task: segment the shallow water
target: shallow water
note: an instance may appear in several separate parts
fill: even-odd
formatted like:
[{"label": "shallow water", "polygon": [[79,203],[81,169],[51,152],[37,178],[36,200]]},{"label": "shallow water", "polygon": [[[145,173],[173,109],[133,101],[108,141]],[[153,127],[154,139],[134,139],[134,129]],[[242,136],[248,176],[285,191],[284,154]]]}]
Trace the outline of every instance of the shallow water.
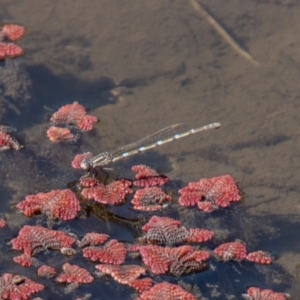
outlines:
[{"label": "shallow water", "polygon": [[[242,1],[232,0],[221,5],[217,0],[201,1],[259,63],[257,68],[241,57],[193,10],[188,1],[170,0],[162,2],[155,0],[147,2],[105,0],[97,1],[45,1],[29,0],[18,4],[3,0],[0,16],[3,22],[20,23],[26,27],[28,33],[19,44],[26,50],[26,55],[15,62],[31,82],[27,84],[31,98],[21,89],[15,100],[10,98],[17,110],[1,102],[1,121],[17,128],[19,138],[26,147],[22,152],[1,152],[1,215],[7,218],[9,227],[1,232],[2,239],[6,242],[16,235],[22,225],[46,221],[42,218],[27,219],[15,212],[14,205],[27,195],[62,188],[80,177],[82,173],[71,170],[70,163],[75,154],[87,151],[95,153],[112,149],[138,139],[170,124],[182,122],[197,126],[216,121],[223,123],[221,129],[192,136],[142,155],[115,164],[113,174],[119,177],[126,176],[132,164],[145,163],[167,175],[181,186],[187,182],[229,173],[238,181],[245,195],[244,201],[229,209],[206,216],[197,211],[169,211],[186,222],[194,218],[194,224],[220,231],[219,239],[208,245],[210,249],[221,242],[240,238],[252,249],[270,250],[276,259],[274,265],[267,267],[257,267],[242,263],[222,264],[212,263],[217,268],[183,278],[184,283],[197,284],[205,297],[210,299],[212,291],[221,298],[238,299],[250,284],[292,294],[291,299],[299,299],[299,279],[298,272],[300,243],[298,236],[300,208],[299,199],[299,109],[300,45],[299,4],[294,0]],[[77,144],[54,145],[47,141],[45,133],[49,125],[49,116],[60,107],[77,100],[101,120],[91,133],[82,134]],[[70,228],[80,235],[97,226],[101,231],[109,233],[112,238],[122,238],[129,243],[135,239],[136,230],[129,226],[101,221],[93,215],[89,218],[56,225],[60,228]],[[109,279],[97,279],[95,284],[80,287],[76,293],[81,295],[90,290],[94,299],[131,298],[129,288],[117,285]],[[11,261],[15,253],[3,242],[0,272],[18,272],[37,280],[34,268],[23,269]],[[42,294],[45,299],[52,299],[55,288],[63,299],[61,285],[53,284]],[[51,252],[51,260],[59,265],[64,262],[59,254]],[[93,263],[81,262],[93,272]],[[164,277],[173,282],[179,279]],[[51,282],[38,279],[42,284]],[[120,213],[127,214],[126,207]],[[123,88],[114,88],[119,83]]]}]

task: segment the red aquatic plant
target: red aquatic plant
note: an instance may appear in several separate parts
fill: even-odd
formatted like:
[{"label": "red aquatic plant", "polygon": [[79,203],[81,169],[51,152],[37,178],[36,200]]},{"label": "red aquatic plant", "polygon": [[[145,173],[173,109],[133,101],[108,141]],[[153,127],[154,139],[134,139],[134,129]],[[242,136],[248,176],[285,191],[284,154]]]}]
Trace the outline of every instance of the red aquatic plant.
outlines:
[{"label": "red aquatic plant", "polygon": [[126,200],[127,195],[133,192],[130,188],[133,183],[129,180],[125,180],[124,179],[120,180],[114,181],[107,185],[100,183],[96,187],[84,188],[81,193],[84,198],[89,199],[93,199],[97,202],[104,204],[113,205],[118,205],[123,204]]},{"label": "red aquatic plant", "polygon": [[147,233],[138,240],[143,243],[158,244],[165,244],[172,245],[186,242],[191,243],[201,243],[205,242],[209,240],[214,236],[214,232],[208,230],[195,228],[195,229],[188,230],[183,226],[182,226],[180,221],[177,221],[171,218],[163,217],[153,216],[148,223],[143,226],[142,230]]},{"label": "red aquatic plant", "polygon": [[18,236],[11,241],[12,246],[14,250],[24,251],[24,254],[33,255],[42,251],[49,249],[60,249],[64,247],[69,248],[75,243],[75,239],[65,233],[60,231],[52,230],[38,226],[33,226],[25,225],[19,232]]},{"label": "red aquatic plant", "polygon": [[151,278],[144,278],[142,279],[138,279],[134,280],[129,283],[129,286],[133,288],[140,293],[144,293],[143,292],[148,290],[153,286],[153,282]]},{"label": "red aquatic plant", "polygon": [[1,35],[3,39],[6,39],[12,42],[14,42],[18,40],[24,36],[25,34],[25,27],[19,25],[13,24],[5,24],[2,28],[0,32],[0,37]]},{"label": "red aquatic plant", "polygon": [[241,242],[240,241],[236,241],[234,242],[230,242],[221,244],[221,245],[214,249],[214,253],[218,256],[223,260],[225,261],[234,260],[241,260],[245,259],[247,252],[245,245]]},{"label": "red aquatic plant", "polygon": [[98,261],[107,264],[119,265],[123,263],[125,260],[125,258],[127,251],[123,243],[121,243],[116,240],[109,240],[104,246],[100,247],[94,246],[90,246],[83,249],[83,256],[93,261]]},{"label": "red aquatic plant", "polygon": [[23,55],[24,53],[23,49],[17,45],[16,45],[12,43],[0,42],[0,60],[4,60],[8,58],[16,58]]},{"label": "red aquatic plant", "polygon": [[249,300],[285,300],[287,299],[286,295],[282,293],[278,293],[273,291],[269,289],[262,290],[262,289],[255,287],[251,287],[247,289],[247,294],[243,294],[244,299]]},{"label": "red aquatic plant", "polygon": [[99,274],[107,274],[112,276],[114,280],[121,284],[128,285],[134,280],[135,280],[146,273],[146,272],[145,268],[135,265],[117,265],[103,264],[101,265],[96,265],[96,269],[102,273]]},{"label": "red aquatic plant", "polygon": [[39,193],[35,195],[29,195],[21,202],[17,206],[18,209],[23,212],[24,215],[28,216],[32,216],[39,213],[44,213],[51,218],[58,218],[65,221],[70,220],[75,218],[81,209],[79,202],[74,193],[69,189],[62,190],[53,190],[47,193]]},{"label": "red aquatic plant", "polygon": [[6,221],[2,218],[0,218],[0,228],[4,228],[6,225]]},{"label": "red aquatic plant", "polygon": [[156,187],[149,187],[136,191],[136,192],[131,202],[134,210],[147,211],[155,211],[162,210],[163,207],[171,201],[171,197],[164,193],[160,188]]},{"label": "red aquatic plant", "polygon": [[[5,132],[0,130],[0,151],[7,150],[19,150],[24,147],[22,146],[21,146],[19,142],[12,137],[11,136],[11,135]],[[0,53],[1,51],[1,45],[0,47]],[[1,58],[1,52],[0,54],[0,60]]]},{"label": "red aquatic plant", "polygon": [[87,233],[79,243],[78,242],[79,247],[94,246],[100,245],[106,242],[109,237],[107,234],[101,234],[94,232],[90,232],[92,233]]},{"label": "red aquatic plant", "polygon": [[73,168],[77,169],[81,169],[81,164],[84,159],[89,159],[93,157],[92,153],[88,152],[80,154],[75,155],[75,156],[71,164]]},{"label": "red aquatic plant", "polygon": [[260,251],[257,251],[249,253],[248,254],[245,259],[251,262],[257,263],[260,264],[271,264],[272,262],[272,258],[269,252],[258,250]]},{"label": "red aquatic plant", "polygon": [[43,290],[44,286],[35,282],[31,280],[26,277],[20,275],[16,275],[9,273],[4,273],[0,278],[0,293],[1,299],[10,299],[14,300],[23,299],[29,299],[31,295],[39,292]]},{"label": "red aquatic plant", "polygon": [[[239,190],[233,178],[229,175],[224,175],[222,176],[214,177],[210,179],[202,179],[198,182],[189,183],[187,187],[180,189],[179,192],[181,195],[179,199],[179,204],[186,206],[193,206],[198,205],[199,209],[201,209],[206,212],[210,212],[218,207],[227,207],[233,202],[239,201],[241,198]],[[205,203],[201,203],[202,200]]]},{"label": "red aquatic plant", "polygon": [[81,284],[87,284],[93,282],[94,279],[91,275],[87,270],[76,265],[72,265],[68,263],[65,263],[62,267],[63,271],[55,280],[58,282],[63,283],[67,283],[69,284],[66,289],[66,293],[68,293],[76,288]]},{"label": "red aquatic plant", "polygon": [[38,276],[49,279],[50,278],[54,277],[54,275],[55,277],[57,273],[56,271],[53,267],[45,265],[43,265],[39,267],[37,271]]},{"label": "red aquatic plant", "polygon": [[29,267],[34,265],[35,266],[39,265],[39,261],[35,258],[30,255],[30,254],[25,252],[21,255],[17,256],[13,258],[14,262],[15,262],[22,266],[23,267]]},{"label": "red aquatic plant", "polygon": [[0,60],[4,60],[7,58],[15,58],[20,56],[24,54],[24,52],[22,48],[15,44],[10,42],[13,42],[19,39],[24,35],[25,31],[24,27],[22,26],[11,24],[6,24],[1,28],[0,33]]},{"label": "red aquatic plant", "polygon": [[73,142],[77,140],[77,136],[74,135],[68,128],[64,128],[53,126],[51,126],[47,131],[47,136],[51,142],[55,143],[64,142]]},{"label": "red aquatic plant", "polygon": [[79,182],[79,186],[82,188],[89,188],[94,187],[101,186],[101,182],[97,179],[89,176],[85,176],[85,177],[80,178]]},{"label": "red aquatic plant", "polygon": [[163,282],[155,285],[147,291],[143,292],[136,300],[172,300],[176,299],[185,300],[196,300],[195,296],[189,293],[179,286],[167,282]]},{"label": "red aquatic plant", "polygon": [[152,279],[148,278],[138,279],[140,276],[145,274],[146,272],[145,268],[135,265],[109,265],[106,264],[102,265],[96,265],[96,269],[99,271],[97,275],[101,276],[105,274],[111,275],[114,279],[116,281],[121,284],[128,285],[136,290],[141,293],[146,290],[149,290],[153,283]]},{"label": "red aquatic plant", "polygon": [[202,263],[210,257],[209,252],[205,251],[196,251],[190,246],[183,246],[176,248],[162,247],[154,245],[148,246],[140,246],[139,251],[142,257],[143,261],[151,270],[155,274],[163,274],[170,273],[176,276],[179,276],[203,270],[206,266]]},{"label": "red aquatic plant", "polygon": [[55,113],[53,115],[50,121],[56,125],[60,124],[61,125],[66,125],[73,124],[83,131],[88,131],[92,129],[94,123],[98,121],[99,120],[95,117],[88,115],[87,114],[85,108],[77,102],[73,102],[72,104],[68,104],[62,107]]},{"label": "red aquatic plant", "polygon": [[218,209],[218,205],[209,201],[203,200],[205,201],[201,201],[197,203],[198,208],[202,211],[208,213],[209,213],[217,209]]},{"label": "red aquatic plant", "polygon": [[162,185],[169,181],[169,178],[156,172],[155,170],[147,166],[143,165],[137,165],[132,167],[132,170],[137,173],[135,176],[136,180],[132,183],[136,186],[146,187],[150,187],[160,185]]}]

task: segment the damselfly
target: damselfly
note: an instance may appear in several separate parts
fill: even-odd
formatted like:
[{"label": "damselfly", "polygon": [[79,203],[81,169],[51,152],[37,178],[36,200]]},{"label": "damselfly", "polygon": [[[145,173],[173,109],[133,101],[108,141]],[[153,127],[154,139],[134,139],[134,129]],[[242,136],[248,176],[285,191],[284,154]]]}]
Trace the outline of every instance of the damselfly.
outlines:
[{"label": "damselfly", "polygon": [[211,124],[196,128],[191,128],[185,124],[175,124],[160,130],[141,139],[133,143],[128,144],[113,151],[109,152],[103,152],[91,158],[84,159],[81,164],[81,168],[85,170],[91,170],[98,167],[102,167],[110,163],[134,154],[145,151],[149,149],[153,148],[183,137],[188,136],[192,134],[211,129],[215,129],[219,128],[222,124],[216,122]]}]

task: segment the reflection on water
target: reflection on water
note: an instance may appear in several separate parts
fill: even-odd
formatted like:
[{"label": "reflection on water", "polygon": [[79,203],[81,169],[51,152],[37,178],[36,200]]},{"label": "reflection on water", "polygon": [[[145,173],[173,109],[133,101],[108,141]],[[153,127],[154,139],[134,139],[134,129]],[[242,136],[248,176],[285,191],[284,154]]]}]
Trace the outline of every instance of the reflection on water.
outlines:
[{"label": "reflection on water", "polygon": [[[113,173],[117,177],[126,177],[132,164],[145,163],[174,180],[167,189],[173,194],[187,182],[229,173],[238,181],[245,194],[244,200],[236,206],[207,215],[191,209],[182,209],[175,205],[168,207],[164,213],[179,218],[185,225],[211,228],[217,232],[217,238],[206,246],[211,249],[222,242],[239,238],[245,241],[249,249],[270,250],[276,261],[272,266],[256,266],[246,263],[222,263],[212,260],[208,271],[184,277],[183,282],[198,285],[204,297],[237,298],[251,285],[291,293],[291,299],[299,299],[299,282],[300,244],[297,236],[300,218],[299,191],[299,110],[300,46],[299,5],[293,1],[244,1],[242,5],[235,5],[234,0],[223,6],[217,1],[201,1],[222,22],[261,64],[254,68],[235,54],[205,22],[198,17],[187,3],[178,0],[161,2],[157,0],[145,3],[133,1],[121,3],[114,1],[68,1],[31,0],[17,4],[4,0],[1,21],[25,24],[27,34],[21,43],[26,52],[24,58],[0,66],[0,104],[1,122],[16,127],[18,137],[26,148],[20,152],[1,152],[1,216],[7,219],[9,227],[1,231],[1,273],[8,271],[22,274],[49,286],[42,294],[45,299],[66,299],[59,284],[37,278],[34,268],[23,269],[11,261],[15,254],[7,243],[24,224],[41,224],[71,230],[80,236],[89,231],[97,229],[125,242],[132,243],[139,233],[137,226],[112,220],[108,217],[113,213],[125,218],[139,220],[145,216],[130,211],[128,206],[113,209],[102,218],[105,210],[89,208],[85,217],[66,223],[50,223],[42,217],[27,219],[15,212],[15,204],[30,194],[64,188],[82,175],[69,167],[74,154],[89,151],[96,153],[118,147],[171,124],[183,122],[198,126],[218,120],[223,124],[219,131],[188,138],[138,157],[134,157],[114,165]],[[94,130],[81,136],[80,141],[74,144],[52,145],[45,137],[50,115],[61,106],[77,100],[101,120]],[[98,299],[130,299],[131,290],[103,277],[90,286],[82,286],[76,294],[92,293]],[[51,251],[40,258],[58,267],[62,264],[60,255]],[[94,265],[77,257],[74,261],[94,272]],[[163,276],[154,280],[176,282],[178,278]]]}]

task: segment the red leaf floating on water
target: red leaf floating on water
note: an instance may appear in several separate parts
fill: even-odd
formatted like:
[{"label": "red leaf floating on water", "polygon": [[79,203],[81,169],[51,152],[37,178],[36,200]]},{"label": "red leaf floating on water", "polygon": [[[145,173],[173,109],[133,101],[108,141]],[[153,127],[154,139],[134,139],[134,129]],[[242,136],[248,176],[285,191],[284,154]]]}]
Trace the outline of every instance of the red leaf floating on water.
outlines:
[{"label": "red leaf floating on water", "polygon": [[262,289],[255,287],[249,287],[246,294],[241,295],[247,300],[286,300],[287,298],[285,294],[281,293],[277,293],[269,289],[262,290]]},{"label": "red leaf floating on water", "polygon": [[47,136],[51,142],[57,143],[62,142],[73,142],[77,140],[77,137],[73,134],[71,132],[68,128],[64,128],[53,126],[51,126],[47,131]]},{"label": "red leaf floating on water", "polygon": [[44,213],[51,218],[58,218],[65,221],[70,220],[75,218],[81,209],[79,202],[75,195],[72,191],[68,189],[62,190],[53,190],[47,193],[39,193],[35,195],[28,195],[24,201],[20,202],[17,206],[18,209],[22,211],[24,215],[28,216],[32,216],[38,213]]},{"label": "red leaf floating on water", "polygon": [[146,211],[154,211],[161,210],[165,204],[171,201],[171,197],[164,193],[160,188],[156,187],[149,187],[136,191],[136,192],[131,202],[133,206],[133,209],[137,210]]},{"label": "red leaf floating on water", "polygon": [[272,259],[270,254],[267,252],[259,250],[259,251],[252,252],[250,253],[246,256],[246,260],[248,260],[248,261],[260,264],[270,264],[272,263]]},{"label": "red leaf floating on water", "polygon": [[118,205],[123,204],[126,200],[126,195],[131,193],[133,192],[130,188],[132,184],[132,182],[128,180],[122,180],[124,179],[120,180],[114,181],[113,182],[107,185],[101,184],[100,182],[98,186],[89,188],[84,188],[81,193],[82,193],[83,197],[87,198],[88,199],[93,199],[97,202],[104,204],[113,205]]},{"label": "red leaf floating on water", "polygon": [[179,276],[202,270],[206,266],[202,263],[209,258],[209,253],[206,251],[196,251],[190,246],[183,246],[176,248],[162,247],[154,245],[149,246],[141,246],[139,250],[142,257],[143,261],[151,270],[155,274],[166,274],[168,271],[175,276]]},{"label": "red leaf floating on water", "polygon": [[18,40],[23,37],[25,33],[25,29],[23,26],[12,24],[5,24],[1,30],[0,35],[4,35],[4,37],[13,42]]},{"label": "red leaf floating on water", "polygon": [[43,265],[39,267],[37,271],[38,276],[49,279],[50,278],[54,277],[57,274],[55,269],[53,267],[45,265]]},{"label": "red leaf floating on water", "polygon": [[143,231],[148,232],[138,240],[143,243],[160,244],[165,244],[172,245],[185,242],[196,243],[200,243],[205,242],[213,237],[214,233],[212,231],[201,229],[196,228],[189,231],[184,227],[182,226],[180,222],[168,217],[163,217],[153,216],[146,225],[142,227]]},{"label": "red leaf floating on water", "polygon": [[39,252],[43,251],[47,249],[60,249],[64,247],[68,248],[75,243],[75,239],[63,232],[52,230],[38,226],[31,226],[25,225],[19,232],[18,237],[11,241],[13,249],[21,251],[23,250],[25,254],[33,255]]},{"label": "red leaf floating on water", "polygon": [[73,168],[77,169],[81,169],[81,162],[85,159],[89,159],[93,157],[92,153],[88,152],[80,154],[75,155],[75,156],[71,164]]},{"label": "red leaf floating on water", "polygon": [[111,240],[102,247],[90,246],[83,249],[83,256],[93,261],[99,261],[103,263],[117,265],[122,264],[125,260],[125,258],[127,251],[123,243],[121,243],[116,240]]},{"label": "red leaf floating on water", "polygon": [[168,283],[169,282],[164,282],[155,285],[149,290],[142,293],[136,300],[172,300],[176,299],[185,300],[197,300],[194,296],[183,289],[180,286]]},{"label": "red leaf floating on water", "polygon": [[222,244],[216,248],[214,249],[214,253],[219,256],[219,257],[225,261],[234,260],[241,260],[245,258],[246,256],[246,248],[243,243],[236,241],[235,242],[231,242]]},{"label": "red leaf floating on water", "polygon": [[102,244],[107,241],[107,239],[110,237],[106,234],[101,234],[94,232],[90,232],[92,233],[87,233],[79,243],[79,247],[83,247],[91,245],[92,246],[96,246]]},{"label": "red leaf floating on water", "polygon": [[53,115],[51,119],[52,122],[57,125],[58,124],[66,125],[70,124],[74,124],[75,125],[79,128],[84,131],[88,131],[92,129],[93,124],[99,120],[95,117],[87,115],[85,108],[77,102],[72,103],[74,104],[69,104],[62,107],[55,113]]},{"label": "red leaf floating on water", "polygon": [[35,293],[42,291],[44,288],[43,284],[39,284],[23,276],[19,275],[15,275],[8,273],[4,273],[0,278],[0,293],[1,299],[11,299],[15,300],[20,299],[29,299],[30,296]]},{"label": "red leaf floating on water", "polygon": [[[198,182],[192,182],[186,187],[178,191],[182,195],[179,199],[179,203],[184,206],[193,206],[198,204],[198,207],[206,212],[211,212],[217,206],[221,207],[225,207],[229,206],[231,202],[235,202],[240,200],[241,198],[238,187],[230,175],[224,175],[222,176],[214,177],[210,179],[202,179]],[[201,201],[205,200],[204,204],[201,203]],[[212,202],[210,204],[206,202]]]},{"label": "red leaf floating on water", "polygon": [[78,284],[89,283],[93,282],[94,279],[86,269],[80,268],[80,267],[76,265],[72,265],[68,263],[66,263],[62,266],[63,272],[55,279],[57,282],[64,283],[76,283]]},{"label": "red leaf floating on water", "polygon": [[[23,147],[18,143],[20,142],[17,141],[8,134],[0,130],[0,151],[12,149],[13,150],[19,150]],[[1,52],[1,48],[0,51]],[[0,58],[1,60],[1,57]],[[1,56],[1,54],[0,55]]]},{"label": "red leaf floating on water", "polygon": [[162,185],[169,181],[169,178],[163,175],[158,174],[155,170],[147,166],[143,165],[137,165],[132,167],[132,170],[137,173],[135,176],[136,180],[132,183],[136,186],[146,187],[150,187],[158,185]]},{"label": "red leaf floating on water", "polygon": [[8,58],[16,58],[24,54],[23,49],[17,45],[10,43],[0,42],[0,61],[5,59]]},{"label": "red leaf floating on water", "polygon": [[111,275],[114,279],[116,281],[121,284],[128,285],[134,280],[141,276],[145,274],[146,272],[145,268],[135,265],[124,265],[120,266],[104,264],[102,265],[96,265],[96,269],[105,274],[107,274]]}]

